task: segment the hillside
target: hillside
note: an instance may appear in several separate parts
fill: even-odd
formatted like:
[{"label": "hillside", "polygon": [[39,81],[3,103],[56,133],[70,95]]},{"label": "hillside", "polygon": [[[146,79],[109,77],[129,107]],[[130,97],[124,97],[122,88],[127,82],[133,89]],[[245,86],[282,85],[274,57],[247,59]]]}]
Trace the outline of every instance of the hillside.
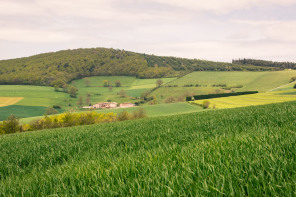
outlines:
[{"label": "hillside", "polygon": [[0,156],[1,160],[0,173],[0,196],[148,196],[291,196],[295,196],[296,160],[296,140],[295,136],[296,102],[243,108],[211,111],[166,117],[149,118],[140,120],[97,125],[39,131],[0,136]]},{"label": "hillside", "polygon": [[47,53],[28,57],[9,60],[4,60],[0,61],[0,84],[20,84],[43,85],[52,85],[54,81],[59,80],[67,82],[89,76],[107,76],[111,75],[115,76],[120,75],[131,76],[135,76],[139,78],[158,78],[165,77],[180,76],[193,71],[202,71],[206,70],[211,71],[250,70],[252,71],[269,70],[276,70],[279,68],[274,68],[246,65],[226,63],[206,61],[202,60],[178,58],[172,57],[158,57],[158,56],[142,54],[120,50],[101,48],[95,48],[91,49],[85,49],[67,50],[51,53]]},{"label": "hillside", "polygon": [[262,72],[252,72],[248,71],[242,72],[233,71],[227,72],[210,71],[198,72],[193,72],[170,82],[166,84],[152,93],[152,95],[156,96],[159,102],[163,102],[169,97],[174,97],[176,101],[181,96],[185,94],[188,96],[205,94],[221,92],[226,91],[254,91],[265,92],[289,83],[292,77],[296,76],[296,70],[283,70],[285,71],[268,72],[270,71]]},{"label": "hillside", "polygon": [[[156,87],[156,83],[157,79],[141,79],[129,76],[94,76],[72,81],[71,85],[75,86],[78,90],[76,98],[73,98],[61,88],[57,92],[53,87],[25,85],[0,85],[0,121],[6,119],[11,113],[20,118],[39,116],[43,115],[47,107],[51,107],[58,104],[62,109],[59,111],[79,111],[82,105],[83,106],[100,102],[112,101],[120,103],[128,102],[135,103],[144,102],[143,95]],[[296,76],[296,70],[285,70],[272,72],[268,71],[255,72],[247,71],[233,71],[225,72],[213,71],[193,72],[182,77],[178,78],[160,78],[163,82],[162,86],[151,93],[148,97],[153,97],[153,104],[158,104],[174,102],[185,102],[186,96],[214,93],[218,91],[254,91],[266,92],[289,83],[291,78]],[[103,87],[103,81],[107,80],[113,87],[111,88]],[[121,81],[121,87],[113,86],[116,81]],[[123,89],[127,96],[118,95]],[[160,110],[165,110],[164,105],[161,105]],[[227,87],[215,86],[221,84]],[[147,101],[146,105],[152,102],[152,101]],[[232,90],[224,90],[230,88]]]}]

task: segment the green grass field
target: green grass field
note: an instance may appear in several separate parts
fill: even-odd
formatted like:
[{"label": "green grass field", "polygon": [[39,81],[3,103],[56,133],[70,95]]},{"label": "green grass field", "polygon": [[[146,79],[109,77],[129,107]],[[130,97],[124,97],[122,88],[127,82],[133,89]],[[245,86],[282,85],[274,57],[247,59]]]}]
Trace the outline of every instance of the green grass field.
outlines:
[{"label": "green grass field", "polygon": [[[138,98],[143,92],[148,91],[156,86],[156,79],[138,79],[134,77],[122,76],[99,76],[95,77],[88,77],[89,83],[88,87],[86,83],[86,79],[75,80],[72,84],[79,88],[77,98],[70,98],[68,94],[61,92],[55,92],[53,87],[37,86],[13,85],[0,85],[1,97],[22,97],[24,98],[11,106],[32,106],[39,107],[40,110],[29,110],[26,114],[20,117],[30,117],[43,115],[44,111],[40,107],[52,107],[54,105],[61,105],[64,111],[73,110],[80,111],[77,105],[78,97],[82,97],[83,105],[86,105],[87,94],[91,95],[90,100],[92,104],[99,102],[105,102],[109,100],[120,103],[127,102],[134,102],[139,101]],[[182,97],[180,101],[185,98],[185,95],[192,94],[205,94],[212,93],[221,88],[211,86],[214,84],[226,84],[229,86],[243,85],[243,88],[236,89],[239,91],[251,90],[268,91],[288,83],[291,77],[296,76],[296,71],[292,70],[269,72],[194,72],[180,78],[163,78],[163,86],[174,85],[178,85],[178,87],[161,87],[152,93],[156,98],[158,104],[163,104],[166,98],[170,96],[177,98]],[[117,80],[121,81],[122,87],[113,87],[111,90],[103,86],[103,80],[109,80],[113,86]],[[12,112],[20,115],[23,111],[23,107],[13,107],[13,111],[7,113],[6,118]],[[125,90],[128,96],[123,98],[117,94],[122,90]],[[182,85],[196,84],[203,85],[200,87],[182,87]],[[275,90],[291,89],[292,83]],[[8,105],[0,100],[0,105]]]},{"label": "green grass field", "polygon": [[217,98],[201,100],[197,100],[192,102],[200,105],[203,105],[204,101],[208,101],[210,103],[209,108],[215,108],[219,109],[228,108],[243,107],[257,105],[262,105],[281,102],[294,101],[296,100],[296,90],[287,90],[285,91],[280,91],[261,93],[248,95],[234,96]]},{"label": "green grass field", "polygon": [[[173,103],[169,104],[148,105],[141,106],[145,111],[147,116],[149,117],[166,116],[172,115],[189,113],[202,111],[203,110],[200,106],[193,105],[186,103]],[[98,112],[106,113],[113,112],[118,114],[119,113],[125,111],[131,113],[135,110],[139,110],[139,107],[133,107],[131,108],[125,108],[113,109],[109,109],[95,110]],[[34,120],[42,117],[44,116],[35,116],[37,117],[24,118],[20,120],[23,123],[29,123]]]},{"label": "green grass field", "polygon": [[[243,72],[239,71],[223,72],[212,72],[208,71],[200,72],[194,72],[172,81],[165,85],[178,85],[178,87],[163,87],[157,90],[153,93],[157,98],[157,99],[161,104],[168,96],[173,96],[177,97],[182,95],[187,92],[197,95],[204,94],[215,93],[216,89],[221,89],[221,87],[212,87],[212,85],[216,84],[225,84],[229,87],[231,87],[240,85],[244,86],[241,88],[237,88],[236,91],[247,91],[249,90],[254,91],[265,92],[286,84],[290,82],[291,77],[296,76],[296,70],[284,70],[286,71],[266,72],[249,72],[251,71]],[[195,85],[198,84],[202,87],[182,87],[185,85],[189,85],[191,84]]]},{"label": "green grass field", "polygon": [[0,156],[1,160],[0,171],[0,196],[296,196],[296,127],[295,123],[296,115],[296,102],[261,106],[211,111],[166,117],[158,117],[139,120],[96,125],[21,133],[0,136]]},{"label": "green grass field", "polygon": [[[53,87],[39,86],[15,85],[0,85],[1,98],[6,98],[1,100],[0,101],[0,106],[6,106],[10,103],[11,105],[5,108],[1,109],[0,121],[6,119],[10,114],[14,114],[20,117],[31,117],[43,115],[45,111],[44,108],[53,106],[54,105],[60,105],[64,111],[74,109],[79,110],[77,105],[78,97],[82,96],[83,100],[83,105],[86,105],[86,94],[91,94],[91,103],[94,104],[98,102],[105,102],[109,100],[121,103],[126,102],[131,102],[133,103],[138,100],[131,99],[130,97],[139,97],[141,93],[155,87],[157,79],[138,79],[134,77],[120,76],[100,76],[98,77],[89,77],[89,87],[85,84],[85,79],[76,80],[72,83],[79,89],[77,98],[70,98],[69,94],[62,92],[55,92]],[[105,87],[103,87],[103,80],[109,80],[113,86],[116,80],[120,80],[123,87],[113,87],[112,91]],[[123,98],[117,94],[122,89],[126,90],[128,97]],[[24,97],[15,103],[12,103],[7,97]],[[176,78],[163,78],[163,82],[168,82]],[[32,110],[30,110],[24,111],[24,109],[29,109],[31,106]]]},{"label": "green grass field", "polygon": [[[89,93],[91,94],[91,99],[93,103],[101,102],[105,102],[109,100],[121,103],[124,102],[136,102],[127,97],[122,99],[118,94],[121,90],[126,90],[127,96],[136,97],[140,97],[141,93],[153,88],[156,87],[156,83],[157,79],[137,79],[136,77],[118,76],[99,76],[97,77],[90,77],[88,78],[90,82],[90,86],[88,88],[86,85],[85,79],[75,80],[75,86],[79,89],[78,96],[82,96],[86,98],[86,94]],[[120,80],[122,87],[118,87],[113,87],[111,92],[107,87],[103,87],[103,80],[108,80],[114,86],[116,80]],[[162,78],[163,82],[166,83],[171,81],[176,78]]]},{"label": "green grass field", "polygon": [[[8,116],[12,114],[19,118],[25,118],[30,117],[39,116],[44,114],[46,110],[46,107],[38,106],[31,106],[13,105],[9,105],[11,106],[0,107],[0,121],[5,120],[6,120]],[[62,110],[59,111],[62,112]]]}]

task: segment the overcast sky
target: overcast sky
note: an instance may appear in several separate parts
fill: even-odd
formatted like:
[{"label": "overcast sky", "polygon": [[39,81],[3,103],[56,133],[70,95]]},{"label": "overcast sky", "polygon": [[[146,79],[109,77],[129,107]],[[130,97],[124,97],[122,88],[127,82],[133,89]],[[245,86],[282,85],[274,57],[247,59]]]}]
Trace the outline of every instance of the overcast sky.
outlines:
[{"label": "overcast sky", "polygon": [[296,61],[296,0],[0,0],[0,59],[7,59],[67,49],[102,47],[120,49],[150,54],[191,58],[219,61],[230,61],[237,58],[251,58],[284,61]]}]

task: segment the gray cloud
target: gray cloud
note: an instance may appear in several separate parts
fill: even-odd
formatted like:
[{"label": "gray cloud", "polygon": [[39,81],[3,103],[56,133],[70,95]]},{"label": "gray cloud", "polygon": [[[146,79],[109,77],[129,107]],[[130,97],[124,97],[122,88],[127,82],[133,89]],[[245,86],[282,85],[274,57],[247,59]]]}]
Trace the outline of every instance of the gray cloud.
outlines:
[{"label": "gray cloud", "polygon": [[211,0],[207,1],[185,0],[98,0],[53,0],[49,1],[41,0],[13,0],[0,3],[0,59],[5,59],[26,56],[49,51],[54,51],[71,48],[101,47],[116,48],[159,55],[166,55],[224,61],[230,61],[234,58],[245,57],[296,61],[291,51],[295,51],[296,17],[295,11],[296,5],[295,0],[264,0],[260,1],[254,0]]}]

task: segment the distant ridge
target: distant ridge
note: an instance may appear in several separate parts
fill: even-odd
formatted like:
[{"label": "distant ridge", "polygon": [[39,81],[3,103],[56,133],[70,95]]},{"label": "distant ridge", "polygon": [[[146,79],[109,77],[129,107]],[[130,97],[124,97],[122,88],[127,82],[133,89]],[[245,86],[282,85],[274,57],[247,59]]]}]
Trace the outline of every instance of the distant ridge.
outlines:
[{"label": "distant ridge", "polygon": [[112,75],[117,76],[121,75],[130,76],[135,76],[139,78],[156,78],[181,76],[193,71],[240,71],[247,70],[251,71],[278,70],[281,68],[256,66],[245,64],[238,64],[181,58],[150,55],[143,54],[121,50],[102,48],[90,48],[88,49],[63,50],[57,52],[47,53],[21,58],[0,61],[0,84],[19,84],[42,85],[51,85],[57,80],[61,80],[65,82],[69,82],[75,79],[91,76],[108,76]]}]

